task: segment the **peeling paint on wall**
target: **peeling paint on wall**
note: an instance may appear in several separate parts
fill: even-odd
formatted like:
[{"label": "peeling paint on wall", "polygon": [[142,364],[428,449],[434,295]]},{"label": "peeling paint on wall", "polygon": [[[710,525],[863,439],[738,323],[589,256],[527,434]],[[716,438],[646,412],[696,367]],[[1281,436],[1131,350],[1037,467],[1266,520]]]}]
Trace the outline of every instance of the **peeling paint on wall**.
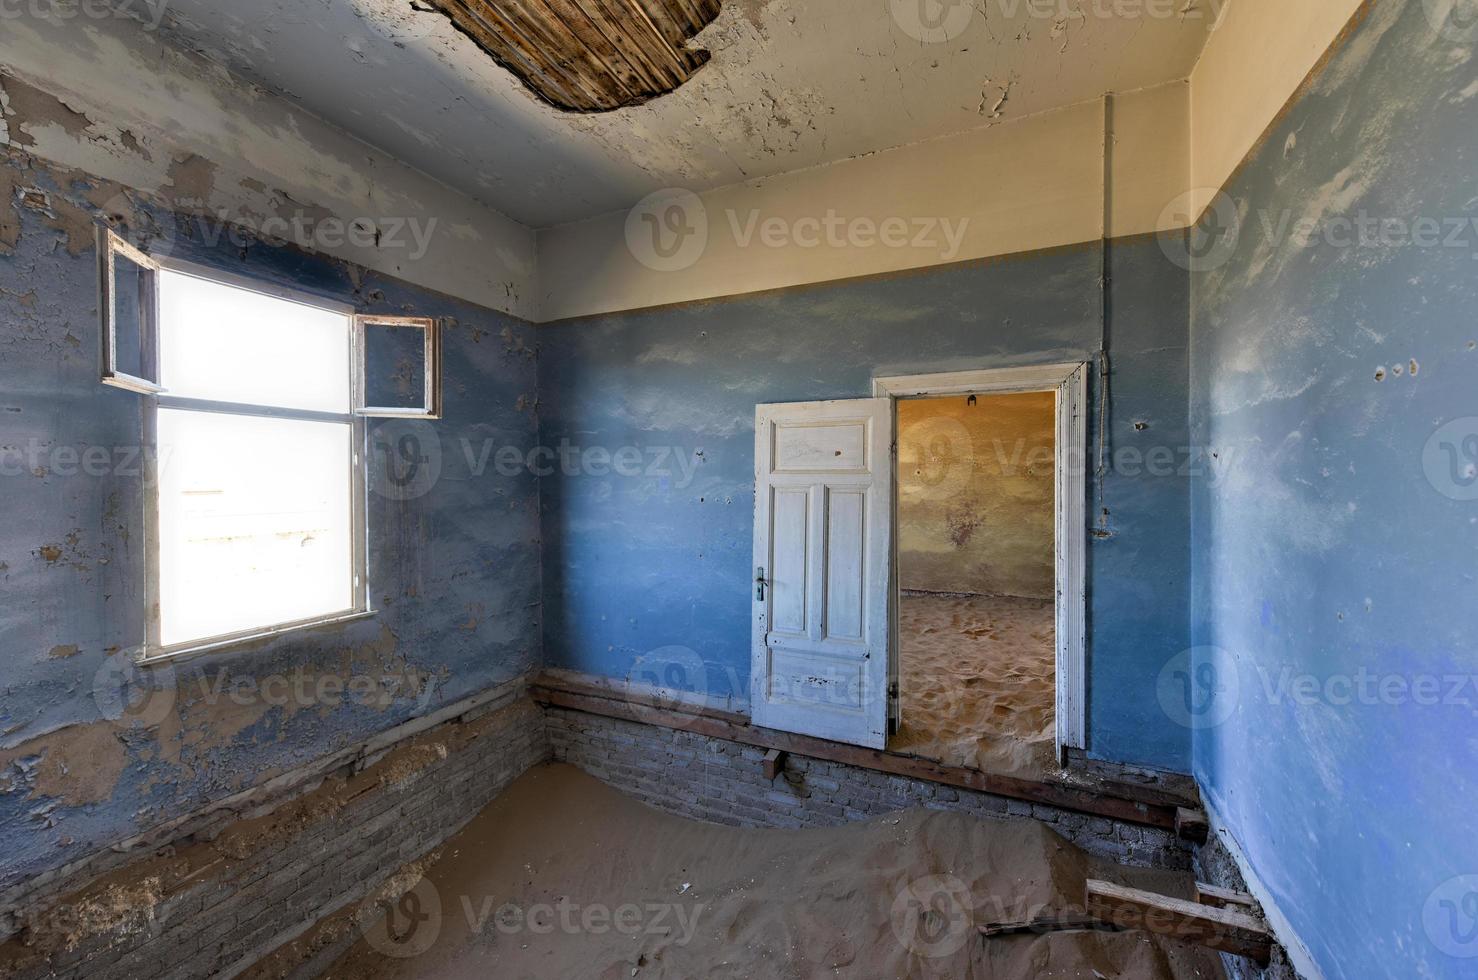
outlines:
[{"label": "peeling paint on wall", "polygon": [[533,236],[529,230],[208,62],[170,47],[126,18],[95,19],[11,18],[0,42],[7,140],[39,159],[129,188],[128,195],[173,212],[199,217],[184,224],[199,238],[222,224],[250,228],[259,238],[286,241],[498,310],[532,315],[523,298],[533,295]]},{"label": "peeling paint on wall", "polygon": [[[508,476],[479,462],[482,443],[529,452],[536,438],[537,418],[515,402],[537,388],[530,326],[514,318],[312,253],[250,236],[210,238],[178,232],[205,227],[160,208],[152,197],[89,174],[48,164],[12,144],[0,162],[0,212],[10,245],[0,258],[0,480],[11,521],[0,535],[0,629],[7,651],[6,696],[0,704],[0,831],[9,846],[0,864],[0,889],[440,706],[524,673],[539,661],[540,557],[536,478],[525,470]],[[143,642],[144,589],[141,416],[136,395],[99,384],[96,227],[108,224],[169,245],[173,257],[352,305],[360,311],[444,317],[445,418],[437,422],[373,422],[369,432],[409,433],[439,466],[437,478],[406,495],[371,473],[369,571],[374,615],[366,620],[299,632],[164,668],[136,669],[129,654]],[[176,176],[191,193],[204,189],[211,167],[185,161]],[[469,628],[466,608],[481,607]]]}]

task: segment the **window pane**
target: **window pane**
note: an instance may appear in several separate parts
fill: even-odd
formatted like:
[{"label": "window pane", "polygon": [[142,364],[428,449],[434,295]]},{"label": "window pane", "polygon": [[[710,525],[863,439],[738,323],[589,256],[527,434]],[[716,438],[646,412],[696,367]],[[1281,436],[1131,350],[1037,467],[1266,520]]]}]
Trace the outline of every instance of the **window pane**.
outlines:
[{"label": "window pane", "polygon": [[138,265],[124,255],[115,253],[112,257],[113,269],[113,306],[111,320],[115,346],[114,372],[154,382],[154,377],[146,376],[146,371],[154,375],[152,364],[145,364],[144,350],[149,341],[151,327],[146,306],[151,296],[151,277],[157,275],[154,271]]},{"label": "window pane", "polygon": [[364,405],[377,408],[427,409],[430,394],[426,389],[426,365],[425,360],[426,329],[416,326],[367,323],[364,328],[365,366],[365,384]]},{"label": "window pane", "polygon": [[162,409],[158,413],[160,457],[159,520],[161,642],[170,645],[346,611],[354,607],[351,481],[351,426],[346,423],[284,420]]},{"label": "window pane", "polygon": [[173,396],[343,413],[350,412],[349,324],[346,315],[167,270],[160,278],[160,331],[162,383]]}]

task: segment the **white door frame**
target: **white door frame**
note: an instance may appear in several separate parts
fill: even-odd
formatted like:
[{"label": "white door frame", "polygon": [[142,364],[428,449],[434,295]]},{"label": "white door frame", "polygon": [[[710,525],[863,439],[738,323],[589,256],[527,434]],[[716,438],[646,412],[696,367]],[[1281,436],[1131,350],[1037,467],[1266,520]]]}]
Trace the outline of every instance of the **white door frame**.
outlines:
[{"label": "white door frame", "polygon": [[[874,378],[872,392],[875,397],[890,397],[894,402],[894,481],[897,477],[897,399],[960,394],[995,394],[1054,391],[1056,398],[1055,525],[1056,611],[1056,736],[1059,761],[1067,748],[1086,749],[1086,550],[1087,382],[1089,366],[1086,361],[921,375]],[[899,589],[897,543],[897,492],[895,484],[892,574],[895,614]],[[896,679],[898,633],[895,622],[891,635],[890,666]]]}]

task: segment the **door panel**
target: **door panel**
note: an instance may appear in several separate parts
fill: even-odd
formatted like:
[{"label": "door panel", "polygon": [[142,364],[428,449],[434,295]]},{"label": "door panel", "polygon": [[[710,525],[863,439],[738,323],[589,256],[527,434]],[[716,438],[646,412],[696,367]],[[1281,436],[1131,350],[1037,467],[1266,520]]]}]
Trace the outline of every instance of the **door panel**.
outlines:
[{"label": "door panel", "polygon": [[825,615],[823,625],[823,636],[828,639],[863,641],[865,578],[865,517],[867,490],[827,490],[826,537],[827,545],[825,556],[827,566]]},{"label": "door panel", "polygon": [[752,664],[754,721],[757,725],[877,748],[884,747],[887,733],[892,485],[892,405],[889,399],[758,406],[756,414],[756,485],[755,568],[765,587],[756,590]]},{"label": "door panel", "polygon": [[850,422],[832,423],[803,421],[799,422],[777,422],[774,429],[774,473],[809,473],[825,471],[867,472],[867,443],[868,425],[864,422]]},{"label": "door panel", "polygon": [[800,634],[807,634],[807,586],[809,555],[809,532],[810,492],[808,488],[787,488],[773,490],[775,531],[773,552],[770,558],[770,587],[772,594],[772,630]]}]

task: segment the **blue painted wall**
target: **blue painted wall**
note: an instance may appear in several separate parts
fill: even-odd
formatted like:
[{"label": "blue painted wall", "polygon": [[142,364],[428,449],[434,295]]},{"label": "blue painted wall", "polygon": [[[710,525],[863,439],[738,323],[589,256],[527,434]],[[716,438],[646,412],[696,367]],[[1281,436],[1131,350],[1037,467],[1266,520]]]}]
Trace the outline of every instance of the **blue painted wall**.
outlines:
[{"label": "blue painted wall", "polygon": [[[513,318],[285,247],[205,245],[199,224],[127,206],[119,188],[47,167],[12,149],[0,166],[0,490],[7,518],[0,530],[0,788],[0,888],[155,824],[523,672],[539,662],[540,553],[536,479],[525,471],[504,475],[488,462],[500,446],[532,447],[536,375],[531,328]],[[100,201],[129,210],[134,229],[175,230],[150,244],[180,257],[353,304],[363,311],[449,317],[445,340],[445,418],[435,423],[371,423],[371,429],[413,450],[428,477],[373,478],[369,506],[369,577],[375,617],[346,626],[291,635],[247,652],[210,657],[135,676],[130,692],[158,690],[161,697],[114,721],[126,651],[143,640],[142,483],[134,452],[140,441],[140,398],[98,383],[97,259],[90,230]],[[331,706],[318,699],[318,676],[379,678],[379,688]],[[313,682],[307,704],[279,690],[235,686],[301,675]],[[30,186],[50,195],[28,207],[13,191]],[[91,447],[103,447],[105,463],[88,467],[77,461]],[[384,455],[371,448],[371,466],[384,467]]]},{"label": "blue painted wall", "polygon": [[[540,329],[541,442],[566,456],[546,471],[541,490],[545,544],[545,650],[549,665],[620,679],[639,674],[646,663],[702,659],[704,676],[687,686],[745,706],[749,684],[753,506],[754,410],[757,403],[868,397],[873,376],[1092,359],[1100,346],[1102,254],[1097,245],[997,261],[574,321]],[[1110,449],[1131,451],[1092,487],[1090,729],[1094,755],[1187,770],[1190,731],[1173,724],[1157,704],[1154,681],[1162,661],[1186,647],[1189,597],[1188,486],[1177,452],[1188,445],[1186,406],[1188,291],[1187,277],[1152,240],[1118,243],[1111,249],[1108,339],[1112,365]],[[1176,462],[1148,466],[1133,455],[1165,445]],[[608,461],[624,448],[628,466],[616,473]]]},{"label": "blue painted wall", "polygon": [[[1211,245],[1193,278],[1192,431],[1220,455],[1217,479],[1194,481],[1194,636],[1205,647],[1192,673],[1196,715],[1195,768],[1209,799],[1329,977],[1473,977],[1478,962],[1478,876],[1478,838],[1478,477],[1478,90],[1477,33],[1454,19],[1441,34],[1427,17],[1445,6],[1414,1],[1376,3],[1228,188],[1242,225],[1233,248]],[[1284,219],[1319,224],[1318,235],[1279,236]],[[1400,220],[1385,230],[1356,224],[1363,218]]]}]

